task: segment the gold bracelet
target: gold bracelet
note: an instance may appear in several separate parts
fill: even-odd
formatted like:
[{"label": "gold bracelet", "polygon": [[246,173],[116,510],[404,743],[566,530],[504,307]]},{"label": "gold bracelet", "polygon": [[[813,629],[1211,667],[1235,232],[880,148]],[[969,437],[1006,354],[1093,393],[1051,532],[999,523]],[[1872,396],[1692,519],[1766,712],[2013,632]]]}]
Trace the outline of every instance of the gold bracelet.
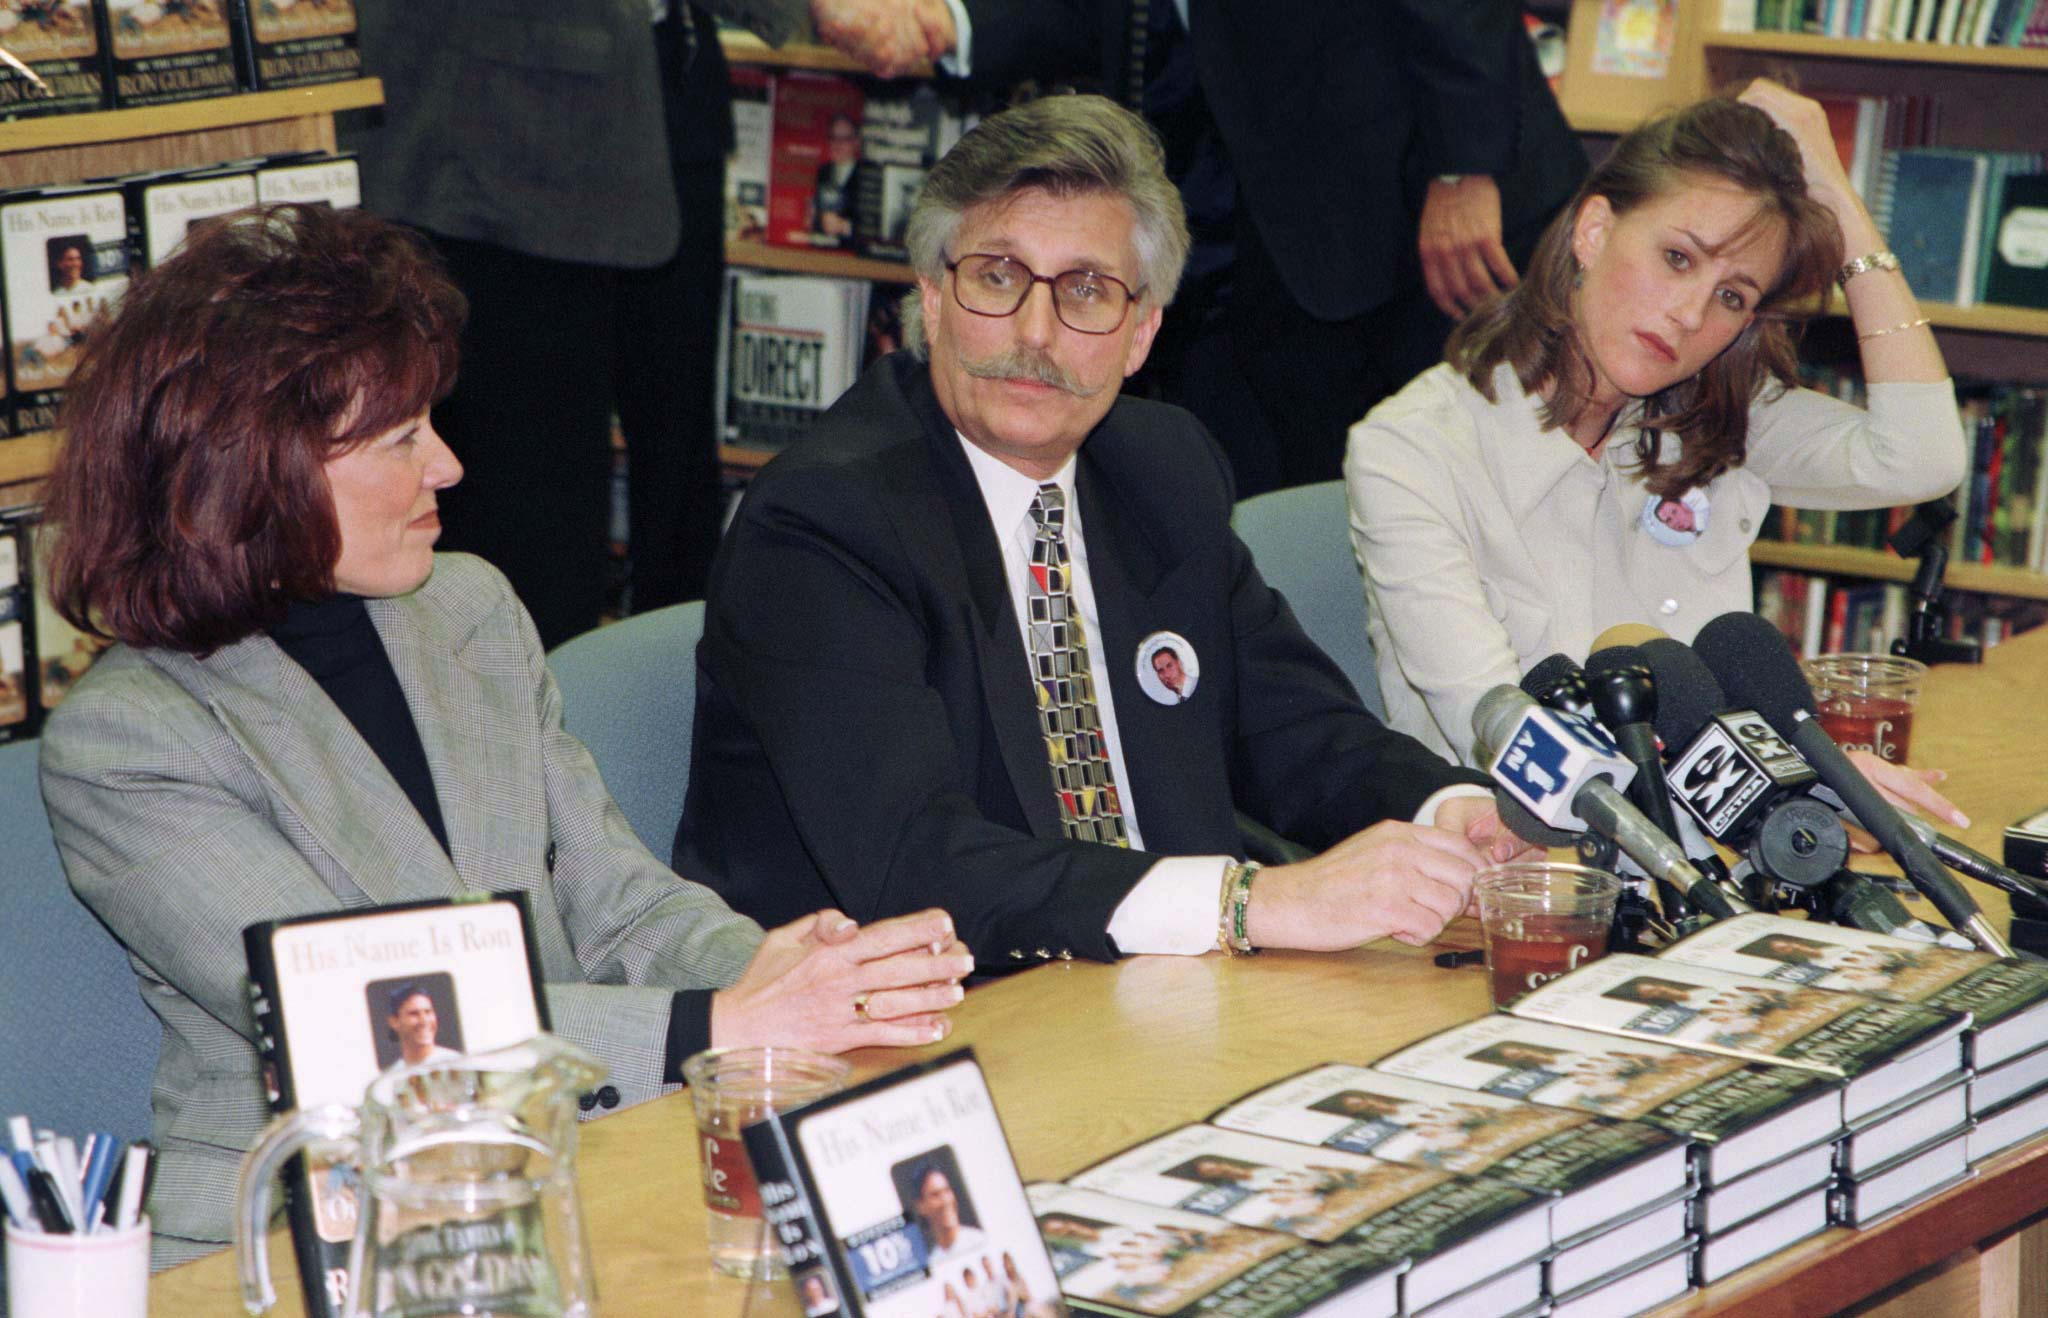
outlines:
[{"label": "gold bracelet", "polygon": [[1218,947],[1229,956],[1255,955],[1258,949],[1251,942],[1248,932],[1248,911],[1251,883],[1262,866],[1254,862],[1237,862],[1226,868],[1220,897]]},{"label": "gold bracelet", "polygon": [[1865,254],[1843,265],[1835,276],[1838,286],[1846,287],[1850,280],[1859,275],[1875,270],[1885,270],[1898,271],[1900,264],[1898,257],[1891,250],[1879,250]]},{"label": "gold bracelet", "polygon": [[1869,332],[1857,334],[1858,342],[1865,342],[1898,332],[1929,325],[1931,321],[1926,316]]}]

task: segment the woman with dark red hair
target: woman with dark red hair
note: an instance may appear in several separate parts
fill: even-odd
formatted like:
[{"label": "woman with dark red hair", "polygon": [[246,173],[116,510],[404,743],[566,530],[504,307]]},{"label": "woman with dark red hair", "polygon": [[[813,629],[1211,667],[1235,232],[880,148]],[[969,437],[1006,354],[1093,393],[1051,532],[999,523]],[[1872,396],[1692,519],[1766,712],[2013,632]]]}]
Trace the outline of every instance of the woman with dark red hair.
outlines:
[{"label": "woman with dark red hair", "polygon": [[529,894],[554,1030],[609,1063],[604,1105],[650,1097],[677,1080],[680,1060],[706,1045],[789,1043],[825,1050],[927,1043],[943,1036],[969,960],[944,912],[930,911],[859,930],[838,912],[820,912],[767,934],[645,851],[609,797],[587,752],[562,728],[560,701],[531,623],[499,572],[473,557],[434,554],[437,495],[463,473],[427,416],[454,376],[463,301],[415,237],[364,212],[284,207],[240,213],[196,232],[176,257],[137,281],[73,374],[48,515],[57,535],[49,574],[55,606],[80,629],[116,641],[52,716],[42,742],[42,789],[70,883],[124,943],[164,1034],[154,1096],[160,1166],[151,1203],[160,1265],[226,1241],[237,1161],[268,1118],[244,976],[241,929],[255,921],[482,890]]}]

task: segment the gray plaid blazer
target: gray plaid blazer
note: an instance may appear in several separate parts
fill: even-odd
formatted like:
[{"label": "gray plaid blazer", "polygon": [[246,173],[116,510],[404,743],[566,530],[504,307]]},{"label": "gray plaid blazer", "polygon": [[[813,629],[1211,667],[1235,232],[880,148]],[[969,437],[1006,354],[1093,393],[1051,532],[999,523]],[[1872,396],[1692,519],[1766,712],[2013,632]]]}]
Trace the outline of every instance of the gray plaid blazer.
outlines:
[{"label": "gray plaid blazer", "polygon": [[562,728],[559,696],[530,621],[501,574],[475,557],[439,554],[431,580],[413,595],[368,603],[420,733],[450,838],[452,863],[389,773],[316,683],[266,636],[251,637],[201,660],[182,653],[114,646],[51,717],[43,736],[40,783],[70,884],[127,947],[144,997],[165,1033],[154,1084],[154,1133],[161,1157],[150,1204],[161,1266],[228,1240],[237,1161],[269,1119],[253,1036],[241,929],[255,921],[474,891],[523,891],[530,896],[554,1031],[602,1057],[626,1102],[658,1094],[672,990],[730,984],[750,959],[762,932],[705,888],[680,879],[643,848],[605,789],[589,753]]}]

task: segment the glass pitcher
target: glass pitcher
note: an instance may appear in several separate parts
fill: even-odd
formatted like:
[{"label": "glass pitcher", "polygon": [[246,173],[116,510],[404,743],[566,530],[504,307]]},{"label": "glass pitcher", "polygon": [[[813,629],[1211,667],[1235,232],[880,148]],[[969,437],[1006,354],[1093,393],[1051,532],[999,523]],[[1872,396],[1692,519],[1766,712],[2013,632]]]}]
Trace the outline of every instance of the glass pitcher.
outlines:
[{"label": "glass pitcher", "polygon": [[286,1114],[276,1119],[242,1161],[236,1243],[243,1298],[252,1315],[275,1305],[265,1246],[272,1185],[286,1159],[311,1147],[343,1164],[361,1187],[346,1280],[345,1318],[513,1318],[589,1318],[595,1311],[595,1289],[574,1174],[577,1098],[605,1076],[603,1065],[571,1045],[544,1033],[523,1045],[387,1070],[369,1085],[360,1109],[328,1105]]}]

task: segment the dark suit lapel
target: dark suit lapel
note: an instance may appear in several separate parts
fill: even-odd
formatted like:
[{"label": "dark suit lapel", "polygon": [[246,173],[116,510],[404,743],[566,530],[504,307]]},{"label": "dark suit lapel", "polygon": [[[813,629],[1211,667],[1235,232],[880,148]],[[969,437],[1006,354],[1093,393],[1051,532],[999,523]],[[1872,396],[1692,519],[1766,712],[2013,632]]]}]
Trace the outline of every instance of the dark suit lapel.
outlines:
[{"label": "dark suit lapel", "polygon": [[1076,481],[1089,571],[1100,625],[1099,654],[1091,657],[1098,683],[1106,683],[1113,697],[1119,739],[1143,836],[1148,851],[1171,852],[1219,846],[1213,821],[1220,817],[1227,823],[1230,811],[1227,779],[1218,777],[1216,724],[1229,702],[1219,674],[1218,686],[1198,689],[1188,702],[1167,707],[1150,698],[1138,684],[1136,663],[1141,643],[1155,631],[1172,630],[1193,636],[1185,592],[1165,541],[1149,533],[1146,518],[1149,506],[1142,488],[1128,490],[1118,481],[1135,479],[1132,472],[1113,473],[1090,449],[1107,438],[1101,431],[1082,449]]},{"label": "dark suit lapel", "polygon": [[952,560],[960,564],[970,608],[984,701],[1003,763],[1034,837],[1058,838],[1064,835],[1052,789],[1045,742],[1038,724],[1031,675],[1003,567],[1002,554],[981,493],[955,430],[938,405],[925,370],[906,379],[907,398],[922,424],[935,485],[928,503],[908,524],[907,533],[927,537],[927,562],[937,565]]}]

